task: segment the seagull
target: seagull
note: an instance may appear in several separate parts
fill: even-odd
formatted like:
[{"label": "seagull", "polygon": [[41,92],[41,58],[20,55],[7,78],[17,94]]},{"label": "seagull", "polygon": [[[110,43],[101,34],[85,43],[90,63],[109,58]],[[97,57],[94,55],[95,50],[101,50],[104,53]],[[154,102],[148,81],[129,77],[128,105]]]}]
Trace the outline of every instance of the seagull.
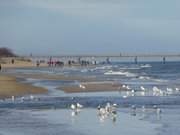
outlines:
[{"label": "seagull", "polygon": [[140,89],[143,91],[147,90],[142,86],[140,86]]},{"label": "seagull", "polygon": [[32,95],[30,95],[30,99],[33,100],[34,100],[34,96]]},{"label": "seagull", "polygon": [[77,113],[76,111],[72,111],[71,114],[72,118],[73,117],[78,114]]},{"label": "seagull", "polygon": [[162,110],[155,105],[154,104],[153,108],[159,116],[160,113],[162,113]]},{"label": "seagull", "polygon": [[127,95],[123,95],[123,98],[127,98]]},{"label": "seagull", "polygon": [[71,109],[74,110],[76,109],[76,106],[73,104],[71,104]]},{"label": "seagull", "polygon": [[133,90],[135,89],[131,90],[131,96],[135,96],[135,90]]},{"label": "seagull", "polygon": [[179,88],[175,88],[176,91],[180,91]]},{"label": "seagull", "polygon": [[75,106],[75,104],[71,104],[71,110],[72,108],[71,116],[75,116],[78,115],[78,112],[79,114],[81,110],[80,110],[83,106],[81,104],[77,103]]},{"label": "seagull", "polygon": [[160,90],[158,87],[154,86],[153,88],[153,92],[159,92]]},{"label": "seagull", "polygon": [[131,89],[130,86],[127,85],[126,87],[129,91]]},{"label": "seagull", "polygon": [[143,104],[142,108],[142,112],[145,112],[146,110],[145,106]]},{"label": "seagull", "polygon": [[13,103],[15,100],[15,96],[12,96],[11,99]]},{"label": "seagull", "polygon": [[117,107],[118,106],[115,102],[113,105],[113,107]]},{"label": "seagull", "polygon": [[80,84],[79,87],[83,89],[87,89],[86,88],[84,85]]},{"label": "seagull", "polygon": [[135,93],[135,90],[131,90],[132,93]]},{"label": "seagull", "polygon": [[105,109],[107,113],[110,113],[111,111],[111,104],[108,102],[106,105]]},{"label": "seagull", "polygon": [[167,88],[167,92],[168,94],[172,94],[173,93],[173,89],[171,88]]},{"label": "seagull", "polygon": [[126,85],[122,85],[122,88],[126,88]]},{"label": "seagull", "polygon": [[167,88],[168,93],[169,92],[172,92],[174,90],[171,88]]},{"label": "seagull", "polygon": [[117,104],[114,103],[111,108],[111,114],[114,116],[118,115],[117,114]]},{"label": "seagull", "polygon": [[157,107],[156,112],[158,115],[162,113],[161,109],[159,107],[158,109]]},{"label": "seagull", "polygon": [[101,116],[106,116],[107,113],[105,108],[99,108],[98,111],[98,115]]},{"label": "seagull", "polygon": [[82,107],[84,106],[79,103],[76,104],[77,108],[78,109],[84,108]]},{"label": "seagull", "polygon": [[97,108],[99,111],[101,108],[100,104]]},{"label": "seagull", "polygon": [[145,96],[145,92],[143,91],[139,94],[141,94],[141,96]]},{"label": "seagull", "polygon": [[161,93],[162,93],[161,89],[157,88],[159,87],[154,86],[153,89],[153,95],[155,96],[159,96],[160,94]]},{"label": "seagull", "polygon": [[117,107],[117,103],[116,105],[115,103],[111,105],[110,103],[107,103],[105,107],[106,108],[102,108],[99,104],[98,108],[97,106],[98,114],[100,116],[100,120],[102,123],[105,119],[106,118],[111,116],[113,122],[117,121],[116,120],[117,114],[117,109],[116,111]]}]

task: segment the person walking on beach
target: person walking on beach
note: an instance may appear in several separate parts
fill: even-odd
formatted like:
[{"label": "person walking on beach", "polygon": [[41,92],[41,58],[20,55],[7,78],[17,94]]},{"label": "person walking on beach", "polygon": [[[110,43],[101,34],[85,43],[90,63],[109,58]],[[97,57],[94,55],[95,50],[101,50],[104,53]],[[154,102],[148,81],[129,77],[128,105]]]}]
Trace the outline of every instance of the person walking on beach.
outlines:
[{"label": "person walking on beach", "polygon": [[14,64],[15,60],[13,59],[12,58],[11,63]]},{"label": "person walking on beach", "polygon": [[40,63],[37,59],[36,64],[36,66],[39,67],[40,65]]},{"label": "person walking on beach", "polygon": [[1,63],[0,66],[0,73],[2,69]]}]

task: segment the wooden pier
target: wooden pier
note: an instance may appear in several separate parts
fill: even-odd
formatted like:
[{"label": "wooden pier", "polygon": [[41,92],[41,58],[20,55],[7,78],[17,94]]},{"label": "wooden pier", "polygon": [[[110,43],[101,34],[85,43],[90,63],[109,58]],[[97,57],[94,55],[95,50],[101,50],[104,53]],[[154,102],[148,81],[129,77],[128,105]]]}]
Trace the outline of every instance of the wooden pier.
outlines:
[{"label": "wooden pier", "polygon": [[178,59],[179,62],[180,60],[180,54],[122,54],[116,55],[118,54],[110,55],[112,54],[106,55],[108,54],[104,55],[92,54],[93,55],[87,54],[82,54],[80,55],[56,55],[52,56],[54,55],[48,56],[27,56],[30,57],[33,59],[46,59],[50,58],[61,59],[78,59],[76,60],[83,59],[93,59],[91,60],[100,59],[104,59],[104,61],[107,61],[108,59],[108,63],[111,59],[117,59],[115,60],[120,59],[118,60],[125,59],[131,59],[136,64],[142,60],[140,59],[150,59],[150,58],[161,60],[164,65],[168,59],[172,59],[174,58]]}]

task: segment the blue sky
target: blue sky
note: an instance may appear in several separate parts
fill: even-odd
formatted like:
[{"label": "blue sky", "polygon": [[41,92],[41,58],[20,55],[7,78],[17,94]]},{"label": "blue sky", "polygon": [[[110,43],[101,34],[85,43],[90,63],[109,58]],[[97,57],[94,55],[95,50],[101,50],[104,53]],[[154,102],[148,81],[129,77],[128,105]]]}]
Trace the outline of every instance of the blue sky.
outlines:
[{"label": "blue sky", "polygon": [[180,0],[0,0],[0,46],[5,46],[11,48],[16,52],[20,54],[28,54],[32,53],[37,55],[79,54],[119,54],[120,52],[125,53],[180,53]]}]

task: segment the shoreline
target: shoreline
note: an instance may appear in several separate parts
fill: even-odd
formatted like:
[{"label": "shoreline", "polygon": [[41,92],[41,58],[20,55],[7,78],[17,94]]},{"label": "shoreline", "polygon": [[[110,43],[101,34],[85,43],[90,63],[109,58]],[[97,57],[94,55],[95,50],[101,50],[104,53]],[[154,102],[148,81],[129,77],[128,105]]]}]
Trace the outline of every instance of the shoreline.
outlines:
[{"label": "shoreline", "polygon": [[[25,68],[32,68],[32,69],[44,67],[49,67],[48,64],[40,64],[37,68],[36,64],[31,61],[23,60],[19,60],[19,61],[15,59],[15,63],[13,65],[10,60],[13,58],[7,58],[6,61],[9,61],[5,64],[1,64],[2,68],[2,72],[0,72],[0,98],[5,98],[13,96],[20,96],[28,94],[39,94],[48,92],[48,90],[44,88],[40,87],[33,86],[33,84],[27,83],[22,83],[18,81],[17,82],[17,78],[28,79],[28,78],[35,79],[49,80],[70,81],[78,81],[80,85],[81,84],[86,88],[82,88],[78,85],[69,85],[61,87],[61,86],[56,87],[56,91],[61,90],[65,92],[66,93],[71,93],[92,92],[104,92],[123,91],[127,91],[127,89],[122,88],[122,85],[113,81],[100,81],[94,76],[86,76],[86,77],[78,75],[59,75],[44,73],[34,73],[26,74],[26,72],[22,73],[16,73],[8,74],[8,69]],[[71,66],[67,66],[69,67],[74,67],[73,65]],[[86,67],[93,66],[91,65],[90,65]]]}]

